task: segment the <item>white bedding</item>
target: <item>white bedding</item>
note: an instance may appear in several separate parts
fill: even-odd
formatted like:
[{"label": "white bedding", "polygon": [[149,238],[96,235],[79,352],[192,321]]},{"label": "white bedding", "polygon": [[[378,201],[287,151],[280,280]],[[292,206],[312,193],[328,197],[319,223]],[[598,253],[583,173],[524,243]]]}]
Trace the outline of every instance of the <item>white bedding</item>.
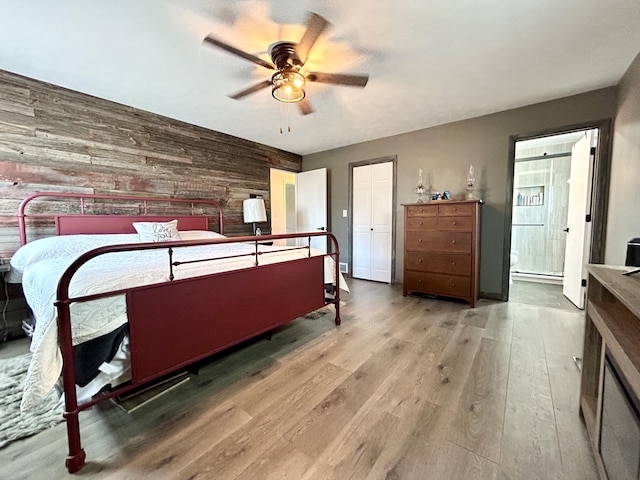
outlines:
[{"label": "white bedding", "polygon": [[[48,394],[60,375],[62,367],[62,358],[58,347],[56,313],[54,305],[58,282],[63,272],[81,253],[107,244],[138,243],[138,235],[81,235],[53,237],[32,242],[21,248],[12,259],[13,282],[21,278],[26,300],[32,309],[36,323],[31,345],[33,357],[26,379],[21,408],[27,410],[33,407]],[[168,280],[168,257],[166,249],[103,254],[91,260],[77,271],[70,284],[70,296],[74,297]],[[125,296],[115,296],[84,303],[71,304],[73,341],[74,345],[96,338],[112,331],[127,322]],[[174,262],[200,258],[229,256],[255,251],[255,245],[246,243],[207,245],[174,249]],[[177,279],[254,266],[253,256],[182,265],[173,269]],[[260,256],[260,264],[274,263],[307,256],[307,250],[287,250]],[[325,255],[325,283],[334,283],[334,261]],[[283,247],[271,247],[260,245],[260,251],[278,250]],[[344,279],[340,276],[340,288],[348,290]],[[312,255],[322,255],[322,252],[312,250]]]}]

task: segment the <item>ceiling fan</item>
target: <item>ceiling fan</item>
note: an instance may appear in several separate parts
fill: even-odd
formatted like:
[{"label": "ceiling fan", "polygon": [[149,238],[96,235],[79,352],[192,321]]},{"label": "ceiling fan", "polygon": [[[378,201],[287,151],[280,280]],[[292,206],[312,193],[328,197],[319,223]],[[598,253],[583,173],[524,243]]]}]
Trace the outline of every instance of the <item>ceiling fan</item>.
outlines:
[{"label": "ceiling fan", "polygon": [[268,51],[273,63],[268,62],[257,56],[238,49],[216,38],[210,34],[205,37],[203,42],[221,49],[266,68],[275,71],[272,77],[229,96],[234,99],[239,99],[268,87],[272,88],[272,96],[277,100],[287,103],[297,103],[301,113],[305,115],[313,112],[304,89],[306,82],[314,82],[364,88],[368,81],[368,75],[345,74],[314,72],[308,72],[303,69],[312,48],[319,37],[330,24],[326,19],[316,13],[310,13],[307,20],[305,32],[298,43],[290,41],[279,41],[270,45]]}]

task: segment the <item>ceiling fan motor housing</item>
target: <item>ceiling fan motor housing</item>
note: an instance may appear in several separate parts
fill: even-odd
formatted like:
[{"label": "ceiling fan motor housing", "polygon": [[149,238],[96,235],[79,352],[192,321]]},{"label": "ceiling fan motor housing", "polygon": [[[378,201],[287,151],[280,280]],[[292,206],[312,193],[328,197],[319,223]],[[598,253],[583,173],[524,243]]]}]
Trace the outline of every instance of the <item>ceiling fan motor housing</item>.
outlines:
[{"label": "ceiling fan motor housing", "polygon": [[302,66],[302,62],[298,56],[296,50],[297,43],[282,41],[270,45],[269,52],[273,62],[279,71],[289,68]]}]

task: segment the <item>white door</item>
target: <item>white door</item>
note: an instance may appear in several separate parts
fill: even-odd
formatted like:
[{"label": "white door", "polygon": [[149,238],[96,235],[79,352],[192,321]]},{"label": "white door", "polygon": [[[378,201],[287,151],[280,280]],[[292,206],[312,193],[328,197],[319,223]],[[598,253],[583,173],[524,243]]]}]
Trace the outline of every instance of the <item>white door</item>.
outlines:
[{"label": "white door", "polygon": [[372,171],[368,166],[354,167],[352,171],[352,200],[353,204],[352,219],[352,277],[371,280],[371,258],[372,242],[371,221],[372,215],[371,211],[372,207],[371,196],[371,177]]},{"label": "white door", "polygon": [[393,162],[385,162],[353,168],[352,176],[353,184],[352,259],[353,277],[391,283],[393,200]]},{"label": "white door", "polygon": [[593,160],[591,153],[591,140],[593,131],[589,131],[572,148],[567,222],[566,233],[565,262],[563,284],[563,294],[580,309],[584,308],[585,287],[582,286],[582,280],[585,276],[585,266],[588,261],[587,254],[590,249],[590,231],[591,223],[586,222],[586,216],[589,211],[590,174],[592,170]]},{"label": "white door", "polygon": [[[327,230],[327,168],[312,170],[298,173],[296,179],[296,196],[297,232],[315,232]],[[327,253],[327,238],[323,236],[311,239],[311,246]]]}]

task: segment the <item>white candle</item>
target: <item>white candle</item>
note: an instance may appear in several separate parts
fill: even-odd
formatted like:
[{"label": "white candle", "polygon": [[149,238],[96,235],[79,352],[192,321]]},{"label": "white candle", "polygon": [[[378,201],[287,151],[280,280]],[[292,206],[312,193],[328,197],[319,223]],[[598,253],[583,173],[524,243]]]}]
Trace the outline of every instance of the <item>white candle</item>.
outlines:
[{"label": "white candle", "polygon": [[423,184],[423,170],[421,169],[418,170],[419,175],[419,177],[418,175],[419,181],[418,183],[421,187]]}]

